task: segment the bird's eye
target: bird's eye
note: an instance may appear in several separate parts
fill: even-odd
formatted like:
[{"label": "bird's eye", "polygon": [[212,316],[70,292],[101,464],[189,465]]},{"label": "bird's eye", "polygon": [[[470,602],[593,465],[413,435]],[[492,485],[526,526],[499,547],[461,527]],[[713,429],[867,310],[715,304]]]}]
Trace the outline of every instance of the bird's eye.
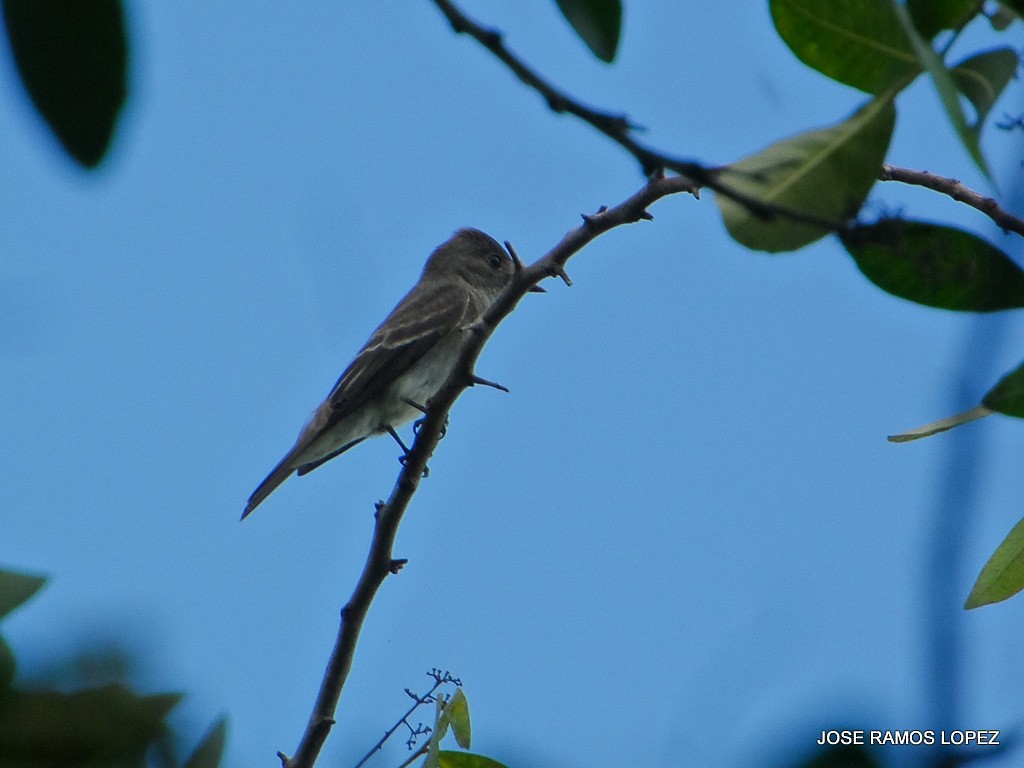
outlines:
[{"label": "bird's eye", "polygon": [[495,269],[499,269],[501,266],[502,260],[500,256],[496,254],[491,254],[488,259],[491,266]]}]

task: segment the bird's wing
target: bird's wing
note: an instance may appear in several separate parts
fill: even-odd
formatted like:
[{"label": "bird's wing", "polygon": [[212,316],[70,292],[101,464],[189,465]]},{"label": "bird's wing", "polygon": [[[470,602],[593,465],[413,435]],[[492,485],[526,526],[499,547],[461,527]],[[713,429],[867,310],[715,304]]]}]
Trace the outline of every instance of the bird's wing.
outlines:
[{"label": "bird's wing", "polygon": [[347,416],[366,402],[380,393],[427,354],[444,335],[470,321],[472,309],[469,293],[449,286],[444,292],[412,292],[396,307],[342,374],[325,401],[331,413],[326,427]]},{"label": "bird's wing", "polygon": [[289,476],[297,469],[303,474],[362,440],[361,437],[327,456],[300,466],[296,464],[297,458],[322,434],[386,388],[430,351],[445,334],[471,321],[473,308],[469,293],[450,286],[445,292],[412,292],[405,297],[376,331],[344,372],[299,437],[295,445],[253,493],[242,515],[243,519]]}]

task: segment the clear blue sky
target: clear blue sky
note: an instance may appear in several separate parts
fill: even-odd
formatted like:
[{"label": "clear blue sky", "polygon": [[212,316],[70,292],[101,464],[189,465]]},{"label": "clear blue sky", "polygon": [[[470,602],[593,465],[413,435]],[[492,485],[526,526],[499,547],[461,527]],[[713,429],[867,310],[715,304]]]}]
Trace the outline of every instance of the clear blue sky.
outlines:
[{"label": "clear blue sky", "polygon": [[[1023,598],[966,614],[960,607],[980,566],[1022,513],[1021,423],[999,417],[919,444],[891,446],[884,436],[970,406],[1023,356],[1024,332],[1008,318],[974,318],[911,305],[874,289],[832,240],[779,257],[748,252],[728,240],[711,196],[658,202],[654,221],[611,232],[570,263],[573,288],[550,281],[548,296],[530,296],[492,339],[478,370],[513,391],[471,390],[454,407],[450,429],[406,518],[395,551],[411,563],[383,587],[368,619],[323,765],[351,765],[408,704],[402,688],[423,689],[429,667],[450,669],[464,680],[474,716],[474,749],[516,766],[763,765],[808,751],[821,728],[1009,728],[1021,722]],[[74,639],[121,634],[154,664],[142,685],[187,692],[176,722],[199,730],[224,711],[231,719],[228,766],[277,765],[275,751],[293,752],[309,713],[343,605],[365,560],[374,501],[388,495],[399,467],[391,440],[371,441],[308,477],[290,480],[241,525],[241,507],[375,325],[414,282],[429,251],[459,226],[478,226],[534,260],[587,212],[625,198],[642,183],[632,160],[588,128],[550,111],[468,38],[454,36],[432,3],[131,4],[132,93],[109,163],[87,176],[64,159],[22,96],[7,58],[0,84],[4,174],[0,175],[0,389],[6,438],[0,444],[0,500],[5,565],[51,575],[47,591],[4,624],[28,672]],[[611,67],[593,59],[547,0],[519,4],[467,3],[468,12],[505,30],[511,47],[584,101],[631,114],[652,144],[715,164],[736,159],[783,135],[840,120],[864,98],[799,64],[773,33],[765,3],[628,3],[620,59]],[[962,633],[964,674],[957,723],[937,722],[931,690],[928,556],[950,535],[963,546],[940,610]],[[985,190],[945,123],[931,86],[922,82],[902,99],[891,161],[960,178]],[[928,193],[879,187],[877,211],[896,204],[906,215],[957,221],[1009,248],[984,218]],[[980,462],[975,507],[955,510],[965,528],[945,537],[934,523],[951,469]],[[1019,189],[1020,136],[987,131],[984,142],[1003,190]],[[1022,111],[1019,85],[992,114]]]}]

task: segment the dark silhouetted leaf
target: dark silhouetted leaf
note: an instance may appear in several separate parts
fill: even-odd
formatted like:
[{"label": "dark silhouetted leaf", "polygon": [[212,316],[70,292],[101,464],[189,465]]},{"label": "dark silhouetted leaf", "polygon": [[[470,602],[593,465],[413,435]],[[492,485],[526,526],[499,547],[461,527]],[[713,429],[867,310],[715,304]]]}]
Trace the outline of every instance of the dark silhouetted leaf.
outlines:
[{"label": "dark silhouetted leaf", "polygon": [[981,3],[977,0],[907,0],[907,6],[915,26],[921,36],[930,41],[939,31],[959,28],[981,11]]},{"label": "dark silhouetted leaf", "polygon": [[982,405],[988,409],[1019,418],[1024,418],[1024,363],[1016,369],[999,381],[995,387],[986,394],[982,400]]},{"label": "dark silhouetted leaf", "polygon": [[999,4],[993,13],[988,16],[989,21],[993,29],[1000,32],[1003,31],[1015,21],[1019,19],[1020,15],[1009,8],[1004,4]]},{"label": "dark silhouetted leaf", "polygon": [[222,717],[212,726],[185,764],[184,768],[219,768],[223,754],[226,741],[227,725],[226,719]]},{"label": "dark silhouetted leaf", "polygon": [[834,747],[824,749],[806,761],[800,764],[800,768],[879,768],[881,764],[867,747],[859,745],[839,745]]},{"label": "dark silhouetted leaf", "polygon": [[1024,0],[1000,0],[1001,5],[1009,9],[1020,17],[1024,17]]},{"label": "dark silhouetted leaf", "polygon": [[622,12],[621,0],[556,0],[557,5],[565,17],[580,37],[598,58],[606,62],[614,61],[621,32]]},{"label": "dark silhouetted leaf", "polygon": [[70,155],[85,167],[95,167],[101,161],[111,142],[116,120],[126,96],[127,43],[122,5],[119,0],[3,0],[3,16],[18,72],[34,104]]},{"label": "dark silhouetted leaf", "polygon": [[950,73],[957,87],[973,105],[977,114],[976,119],[971,128],[976,135],[980,132],[985,118],[1015,73],[1018,65],[1018,57],[1012,48],[1001,48],[977,54],[965,60],[952,69]]},{"label": "dark silhouetted leaf", "polygon": [[0,695],[0,753],[8,765],[29,766],[104,766],[108,768],[144,768],[146,751],[152,742],[165,734],[165,718],[181,697],[176,695],[139,696],[124,686],[113,685],[70,694],[53,691],[31,691],[9,690]]},{"label": "dark silhouetted leaf", "polygon": [[449,751],[439,751],[439,764],[440,768],[507,768],[503,764],[490,758],[475,754],[463,752]]},{"label": "dark silhouetted leaf", "polygon": [[7,642],[0,636],[0,698],[4,695],[5,690],[12,684],[16,670],[16,662],[13,652]]},{"label": "dark silhouetted leaf", "polygon": [[45,583],[46,579],[42,577],[4,570],[0,570],[0,617],[5,616],[18,606],[34,595]]},{"label": "dark silhouetted leaf", "polygon": [[965,608],[970,609],[1005,600],[1024,589],[1024,520],[1020,520],[995,551],[980,573],[965,603]]},{"label": "dark silhouetted leaf", "polygon": [[770,8],[775,26],[781,38],[801,61],[833,79],[872,94],[880,94],[896,85],[909,83],[921,70],[921,65],[889,2],[877,0],[771,0]]},{"label": "dark silhouetted leaf", "polygon": [[[894,128],[895,111],[889,98],[883,96],[871,101],[842,123],[830,128],[804,133],[777,143],[730,166],[720,177],[724,184],[765,202],[840,223],[855,215],[878,176]],[[715,197],[730,235],[746,247],[773,252],[798,249],[823,236],[827,231],[811,225],[798,223],[780,216],[766,221],[719,193]]]},{"label": "dark silhouetted leaf", "polygon": [[924,305],[953,310],[982,312],[1024,307],[1024,272],[1001,251],[975,235],[954,228],[927,223],[892,219],[861,227],[842,238],[843,243],[864,275],[882,289],[892,294]]}]

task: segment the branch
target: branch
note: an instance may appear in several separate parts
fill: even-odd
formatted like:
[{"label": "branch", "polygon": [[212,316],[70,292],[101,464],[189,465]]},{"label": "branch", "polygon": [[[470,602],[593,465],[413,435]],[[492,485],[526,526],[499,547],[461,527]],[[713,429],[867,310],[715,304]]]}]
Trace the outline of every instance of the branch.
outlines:
[{"label": "branch", "polygon": [[374,531],[366,564],[350,599],[341,611],[341,624],[313,710],[294,757],[278,752],[283,768],[312,768],[335,721],[334,714],[351,666],[358,638],[369,607],[378,589],[389,574],[397,572],[407,561],[394,559],[393,549],[398,527],[439,441],[452,405],[464,390],[481,380],[475,377],[474,366],[484,346],[499,323],[513,311],[521,299],[542,280],[549,277],[568,279],[564,267],[568,260],[598,236],[618,226],[652,218],[646,208],[667,195],[697,192],[694,185],[687,177],[656,174],[635,194],[620,204],[583,217],[583,224],[570,232],[547,254],[529,266],[524,266],[514,256],[517,267],[511,282],[478,322],[467,328],[458,360],[449,378],[432,399],[387,503],[378,501]]},{"label": "branch", "polygon": [[559,114],[568,113],[588,123],[621,146],[638,160],[645,175],[649,176],[659,168],[665,168],[697,180],[706,170],[699,164],[684,159],[671,157],[639,143],[631,134],[637,127],[625,115],[602,111],[588,107],[551,84],[505,46],[502,33],[498,30],[484,27],[470,18],[449,0],[432,0],[445,16],[455,32],[468,34],[479,42],[504,64],[526,85],[539,93],[545,100],[552,111]]},{"label": "branch", "polygon": [[500,31],[482,26],[470,18],[449,0],[432,0],[444,15],[455,32],[469,34],[494,55],[527,86],[539,93],[553,112],[571,114],[587,123],[622,147],[638,161],[645,176],[649,176],[661,169],[669,170],[691,179],[697,187],[706,187],[746,208],[753,215],[768,221],[781,218],[817,227],[829,232],[843,233],[849,230],[849,223],[818,216],[785,206],[767,202],[736,189],[721,181],[721,175],[729,170],[729,166],[708,166],[696,161],[672,155],[642,143],[632,135],[638,127],[624,115],[590,108],[550,83],[508,48]]},{"label": "branch", "polygon": [[[849,230],[849,223],[810,215],[798,210],[765,202],[722,183],[720,176],[729,166],[707,166],[696,161],[674,156],[638,141],[633,135],[638,127],[624,115],[588,107],[547,81],[506,46],[501,31],[479,25],[449,0],[432,0],[444,15],[455,32],[469,34],[494,55],[526,85],[539,93],[553,112],[571,114],[587,123],[622,147],[638,161],[646,176],[662,168],[687,176],[701,187],[707,187],[744,207],[752,214],[764,220],[783,218],[841,234]],[[992,198],[985,197],[963,186],[959,181],[936,176],[929,173],[885,165],[879,179],[885,181],[901,181],[926,187],[946,194],[956,200],[976,208],[992,218],[1003,230],[1024,234],[1024,221],[1008,213]],[[958,26],[974,17],[972,10]]]},{"label": "branch", "polygon": [[953,199],[975,208],[988,216],[1001,228],[1006,232],[1013,232],[1024,236],[1024,220],[1009,213],[994,199],[983,195],[970,189],[956,179],[938,176],[927,171],[920,171],[899,167],[884,165],[879,179],[883,181],[896,181],[924,187],[947,195]]}]

